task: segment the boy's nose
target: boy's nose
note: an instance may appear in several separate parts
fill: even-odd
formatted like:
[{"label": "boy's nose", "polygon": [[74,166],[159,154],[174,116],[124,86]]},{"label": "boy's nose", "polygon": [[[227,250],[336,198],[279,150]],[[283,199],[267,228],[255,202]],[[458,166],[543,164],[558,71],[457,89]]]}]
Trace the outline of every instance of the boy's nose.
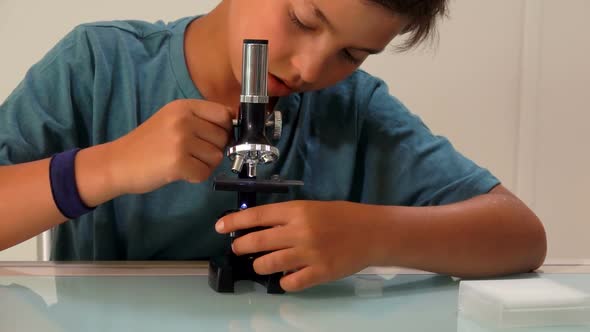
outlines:
[{"label": "boy's nose", "polygon": [[293,64],[299,74],[299,76],[301,83],[300,85],[310,85],[316,83],[322,76],[322,74],[326,68],[326,62],[320,54],[314,53],[308,53],[304,54],[300,54],[293,59]]}]

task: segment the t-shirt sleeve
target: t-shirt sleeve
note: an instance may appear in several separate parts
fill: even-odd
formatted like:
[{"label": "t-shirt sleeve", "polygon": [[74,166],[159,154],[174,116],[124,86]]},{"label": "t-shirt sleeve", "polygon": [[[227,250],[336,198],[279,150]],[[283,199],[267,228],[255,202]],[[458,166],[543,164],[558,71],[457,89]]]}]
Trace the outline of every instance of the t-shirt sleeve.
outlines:
[{"label": "t-shirt sleeve", "polygon": [[419,117],[409,112],[407,108],[389,93],[388,87],[383,81],[377,80],[372,88],[363,111],[359,115],[359,152],[363,164],[361,202],[373,204],[388,204],[412,206],[442,205],[465,200],[488,192],[501,182],[487,170],[479,166],[456,150],[446,138],[434,135]]},{"label": "t-shirt sleeve", "polygon": [[90,119],[86,114],[90,112],[92,105],[93,62],[85,30],[81,25],[68,34],[57,44],[37,63],[30,68],[21,82],[0,106],[0,165],[9,165],[42,159],[73,147],[86,147],[89,141],[87,131]]}]

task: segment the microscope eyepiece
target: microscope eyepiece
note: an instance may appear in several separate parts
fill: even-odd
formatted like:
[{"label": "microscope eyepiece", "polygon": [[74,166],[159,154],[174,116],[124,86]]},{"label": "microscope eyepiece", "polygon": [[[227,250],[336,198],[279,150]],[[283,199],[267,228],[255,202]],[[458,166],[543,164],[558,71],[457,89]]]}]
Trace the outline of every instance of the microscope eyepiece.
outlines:
[{"label": "microscope eyepiece", "polygon": [[267,81],[268,69],[268,41],[264,40],[258,40],[246,39],[243,43],[242,81],[242,91],[240,99],[241,103],[268,103]]}]

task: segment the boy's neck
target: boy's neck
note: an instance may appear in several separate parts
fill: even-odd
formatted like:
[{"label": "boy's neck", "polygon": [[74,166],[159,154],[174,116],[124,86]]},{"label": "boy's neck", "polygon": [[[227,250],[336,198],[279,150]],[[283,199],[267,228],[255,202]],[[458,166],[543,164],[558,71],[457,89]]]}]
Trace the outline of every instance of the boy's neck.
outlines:
[{"label": "boy's neck", "polygon": [[184,43],[186,63],[191,79],[202,95],[207,100],[225,105],[237,111],[241,88],[232,71],[228,47],[227,16],[228,10],[226,1],[222,1],[215,9],[205,16],[193,21],[187,28]]}]

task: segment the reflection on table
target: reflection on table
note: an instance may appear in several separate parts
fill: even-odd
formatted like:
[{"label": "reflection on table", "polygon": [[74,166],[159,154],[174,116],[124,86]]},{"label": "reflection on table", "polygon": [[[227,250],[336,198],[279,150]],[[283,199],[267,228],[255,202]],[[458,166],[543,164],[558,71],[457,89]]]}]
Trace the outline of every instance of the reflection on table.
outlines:
[{"label": "reflection on table", "polygon": [[[486,327],[457,316],[457,293],[459,281],[451,277],[429,274],[361,274],[296,293],[281,295],[267,295],[262,287],[249,282],[238,282],[235,294],[217,294],[208,287],[206,273],[196,273],[192,275],[145,275],[131,273],[119,275],[96,275],[44,276],[20,275],[0,276],[0,331],[244,331],[361,331],[367,329],[375,330],[424,331],[496,331],[490,327]],[[514,275],[509,278],[549,278],[590,293],[590,274],[582,273],[533,274]],[[522,329],[516,331],[590,331],[588,326]]]}]

